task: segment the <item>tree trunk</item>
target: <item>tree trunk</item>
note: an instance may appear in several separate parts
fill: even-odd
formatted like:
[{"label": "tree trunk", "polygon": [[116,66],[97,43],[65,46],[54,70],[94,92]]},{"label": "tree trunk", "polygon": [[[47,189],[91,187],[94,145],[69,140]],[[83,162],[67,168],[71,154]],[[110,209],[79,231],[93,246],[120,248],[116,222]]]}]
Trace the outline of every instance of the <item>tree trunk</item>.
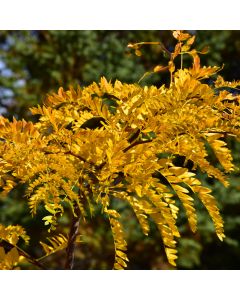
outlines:
[{"label": "tree trunk", "polygon": [[80,216],[80,210],[77,204],[75,206],[75,212],[76,216],[73,216],[72,223],[69,235],[68,245],[66,249],[67,254],[67,258],[65,266],[65,270],[66,269],[72,270],[74,265],[74,256],[75,244],[76,238],[78,234],[80,221],[81,217]]}]

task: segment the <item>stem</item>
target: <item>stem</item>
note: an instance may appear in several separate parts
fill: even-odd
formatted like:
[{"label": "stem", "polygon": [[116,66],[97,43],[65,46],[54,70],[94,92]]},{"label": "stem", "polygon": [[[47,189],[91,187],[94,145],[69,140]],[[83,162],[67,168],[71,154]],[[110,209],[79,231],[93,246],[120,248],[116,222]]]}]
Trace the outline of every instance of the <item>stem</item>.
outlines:
[{"label": "stem", "polygon": [[182,43],[180,43],[180,54],[181,62],[181,66],[180,67],[182,71],[183,65],[183,58],[182,47]]},{"label": "stem", "polygon": [[29,262],[41,269],[46,270],[48,269],[43,265],[44,264],[38,262],[38,260],[37,260],[32,257],[27,253],[19,247],[17,245],[13,245],[7,241],[5,240],[4,240],[0,242],[0,246],[1,246],[5,249],[9,251],[13,248],[15,247],[18,251],[20,255],[24,256]]},{"label": "stem", "polygon": [[76,238],[78,234],[80,221],[80,210],[77,204],[75,206],[75,212],[76,216],[73,216],[72,223],[69,235],[68,245],[66,249],[67,254],[67,258],[65,266],[65,269],[73,270],[74,260],[74,256],[75,244]]},{"label": "stem", "polygon": [[123,150],[124,153],[128,151],[130,149],[137,145],[148,143],[152,142],[154,140],[146,140],[142,141],[137,141],[133,143],[127,147]]},{"label": "stem", "polygon": [[68,154],[73,156],[79,159],[85,163],[87,163],[95,167],[96,167],[94,163],[91,162],[86,160],[86,159],[81,156],[74,153],[70,151],[65,152],[59,151],[57,152],[45,151],[45,154],[56,154],[61,153],[66,155]]}]

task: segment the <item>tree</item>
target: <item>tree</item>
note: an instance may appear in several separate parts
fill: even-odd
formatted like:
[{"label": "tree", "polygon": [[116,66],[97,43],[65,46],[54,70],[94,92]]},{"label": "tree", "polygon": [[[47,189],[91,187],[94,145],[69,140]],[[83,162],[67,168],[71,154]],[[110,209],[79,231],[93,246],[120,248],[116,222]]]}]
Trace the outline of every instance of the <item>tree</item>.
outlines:
[{"label": "tree", "polygon": [[[57,90],[60,85],[67,89],[71,85],[87,85],[94,81],[99,81],[101,75],[113,80],[117,79],[126,81],[131,83],[136,82],[144,71],[144,64],[149,66],[149,56],[143,63],[139,57],[129,57],[129,52],[126,46],[128,42],[141,40],[156,39],[160,36],[165,37],[167,32],[149,31],[151,32],[138,31],[134,32],[128,31],[91,31],[87,30],[79,31],[4,31],[0,32],[0,69],[1,73],[0,82],[0,105],[8,110],[5,113],[9,116],[13,115],[27,119],[29,118],[28,108],[39,103],[43,98],[45,94]],[[157,59],[158,55],[156,54],[151,57]]]},{"label": "tree", "polygon": [[[46,93],[56,91],[60,85],[66,89],[71,85],[87,85],[94,81],[98,82],[101,76],[114,80],[116,79],[129,83],[137,82],[143,73],[164,58],[165,54],[161,52],[161,46],[149,46],[151,51],[145,51],[143,56],[132,56],[127,49],[126,45],[131,42],[142,41],[160,41],[172,52],[173,39],[168,31],[105,31],[101,30],[91,31],[87,30],[75,31],[46,31],[41,30],[37,31],[0,31],[0,108],[5,108],[5,114],[9,117],[14,116],[20,118],[30,119],[29,107],[40,103]],[[208,55],[202,58],[204,65],[218,65],[225,61],[229,61],[223,71],[224,76],[229,80],[240,77],[236,66],[239,55],[236,35],[235,31],[195,31],[197,44],[200,49],[209,44],[211,50]],[[153,84],[158,85],[164,81],[166,77],[164,73],[153,73],[151,77],[144,79],[141,84]]]},{"label": "tree", "polygon": [[[150,231],[149,221],[153,221],[161,234],[168,260],[173,266],[177,257],[176,240],[180,235],[177,223],[179,208],[184,208],[189,225],[194,233],[197,229],[197,218],[194,203],[196,199],[200,200],[207,210],[214,224],[216,233],[220,240],[224,239],[223,223],[216,201],[209,187],[203,186],[196,174],[198,170],[226,186],[228,185],[226,174],[234,170],[231,153],[224,140],[228,135],[239,139],[239,95],[229,92],[229,88],[236,90],[240,82],[227,82],[219,75],[212,85],[203,82],[220,71],[220,67],[200,67],[199,51],[191,48],[195,38],[189,34],[174,30],[173,35],[177,42],[173,52],[169,52],[165,47],[161,48],[170,56],[167,66],[155,66],[154,71],[168,70],[170,74],[169,86],[163,85],[159,87],[120,83],[117,79],[114,84],[102,77],[99,84],[94,83],[84,88],[70,89],[66,92],[61,87],[57,94],[48,95],[43,106],[31,108],[32,115],[40,116],[36,123],[15,120],[11,122],[2,116],[0,120],[0,128],[1,186],[5,194],[12,192],[17,185],[27,184],[28,205],[33,216],[43,214],[43,220],[51,235],[47,241],[39,241],[46,254],[42,257],[35,259],[19,246],[20,238],[28,244],[29,238],[25,229],[18,225],[0,226],[1,245],[0,256],[2,269],[11,269],[20,266],[23,259],[38,267],[45,268],[41,260],[61,250],[66,249],[66,257],[65,268],[70,269],[74,268],[74,248],[79,238],[79,225],[80,219],[87,221],[100,211],[104,220],[111,228],[115,250],[114,269],[121,269],[127,266],[127,246],[121,220],[121,212],[118,208],[119,203],[124,202],[132,208],[140,224],[144,234],[148,235]],[[70,230],[66,233],[60,221],[66,214],[71,216]],[[188,54],[194,59],[191,68],[183,68],[183,57]],[[212,152],[222,167],[218,169],[209,159],[208,152]],[[129,44],[138,55],[142,46],[149,43]]]}]

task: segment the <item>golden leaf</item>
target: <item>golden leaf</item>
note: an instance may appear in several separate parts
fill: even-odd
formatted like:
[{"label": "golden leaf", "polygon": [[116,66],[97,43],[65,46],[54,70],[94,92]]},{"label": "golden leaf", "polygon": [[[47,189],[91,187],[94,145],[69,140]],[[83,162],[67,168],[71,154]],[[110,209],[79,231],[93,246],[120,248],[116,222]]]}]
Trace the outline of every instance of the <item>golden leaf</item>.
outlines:
[{"label": "golden leaf", "polygon": [[142,52],[138,49],[135,50],[135,55],[140,56],[142,56]]},{"label": "golden leaf", "polygon": [[154,67],[153,72],[160,72],[165,70],[169,68],[168,67],[159,65],[158,65]]}]

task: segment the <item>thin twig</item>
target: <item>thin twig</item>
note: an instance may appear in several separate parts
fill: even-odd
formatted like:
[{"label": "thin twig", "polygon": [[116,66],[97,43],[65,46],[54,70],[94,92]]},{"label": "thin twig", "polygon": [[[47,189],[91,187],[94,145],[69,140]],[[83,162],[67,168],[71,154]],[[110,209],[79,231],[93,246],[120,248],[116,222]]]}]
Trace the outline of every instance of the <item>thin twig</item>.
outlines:
[{"label": "thin twig", "polygon": [[70,151],[65,152],[61,151],[56,152],[46,151],[43,153],[48,154],[59,154],[59,153],[72,155],[73,156],[79,159],[84,162],[89,164],[93,166],[95,166],[94,163],[88,161],[84,158],[81,156],[74,153]]},{"label": "thin twig", "polygon": [[124,153],[127,152],[127,151],[135,146],[142,144],[149,143],[153,141],[154,140],[145,140],[143,141],[137,141],[133,143],[127,147],[123,150]]}]

